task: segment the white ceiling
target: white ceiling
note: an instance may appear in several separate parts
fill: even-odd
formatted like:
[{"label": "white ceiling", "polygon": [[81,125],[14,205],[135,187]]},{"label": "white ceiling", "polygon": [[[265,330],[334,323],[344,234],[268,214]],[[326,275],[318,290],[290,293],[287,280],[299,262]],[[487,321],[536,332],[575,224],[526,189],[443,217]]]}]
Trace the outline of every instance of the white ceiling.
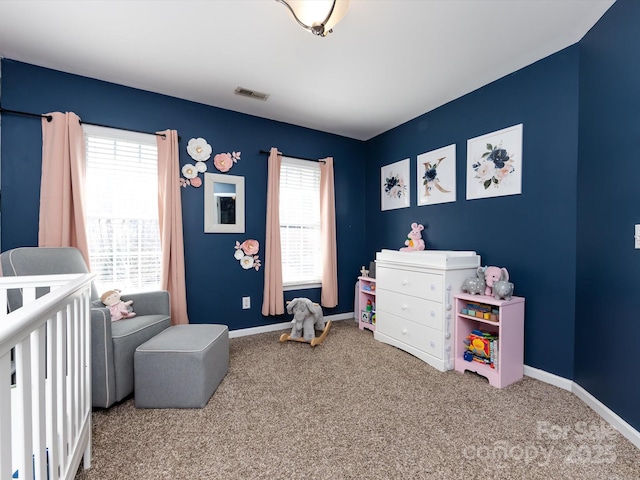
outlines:
[{"label": "white ceiling", "polygon": [[[332,133],[365,140],[405,122],[579,41],[612,4],[614,0],[352,0],[346,16],[326,38],[315,37],[298,26],[285,7],[274,0],[142,1],[120,1],[0,0],[0,56],[12,59]],[[266,102],[234,95],[237,86],[271,94]]]}]

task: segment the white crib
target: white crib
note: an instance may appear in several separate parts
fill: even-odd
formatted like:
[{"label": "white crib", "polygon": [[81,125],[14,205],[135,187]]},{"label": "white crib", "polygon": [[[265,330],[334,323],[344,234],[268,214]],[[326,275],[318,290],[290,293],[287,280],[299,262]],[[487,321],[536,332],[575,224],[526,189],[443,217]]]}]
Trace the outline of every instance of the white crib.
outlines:
[{"label": "white crib", "polygon": [[[0,479],[41,480],[74,479],[82,458],[84,468],[89,468],[91,460],[91,412],[90,287],[93,274],[44,276],[0,277]],[[11,313],[7,313],[7,292],[12,289],[22,289],[23,307]],[[36,288],[41,298],[36,298]]]}]

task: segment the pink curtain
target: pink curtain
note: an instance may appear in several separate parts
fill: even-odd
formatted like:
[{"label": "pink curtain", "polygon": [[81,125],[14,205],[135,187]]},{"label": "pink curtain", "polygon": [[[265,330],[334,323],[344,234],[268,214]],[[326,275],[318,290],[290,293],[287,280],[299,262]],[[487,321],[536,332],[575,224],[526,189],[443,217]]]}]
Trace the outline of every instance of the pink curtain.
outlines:
[{"label": "pink curtain", "polygon": [[64,113],[56,112],[47,114],[53,118],[50,122],[43,116],[42,123],[43,146],[38,241],[38,245],[44,247],[76,247],[81,251],[90,270],[89,251],[85,223],[85,178],[86,174],[84,137],[79,117],[73,112]]},{"label": "pink curtain", "polygon": [[334,177],[333,160],[332,156],[324,159],[324,163],[320,162],[320,204],[321,226],[322,277],[321,302],[321,306],[331,308],[337,306],[338,302],[337,263],[336,229],[335,208]]},{"label": "pink curtain", "polygon": [[281,158],[276,148],[271,148],[268,163],[267,211],[266,218],[266,231],[264,260],[264,289],[262,311],[263,316],[284,314],[284,303],[282,273],[282,264],[279,211],[280,177]]},{"label": "pink curtain", "polygon": [[173,325],[189,323],[187,313],[185,270],[181,198],[179,179],[180,170],[179,166],[178,137],[176,130],[167,130],[159,133],[157,137],[158,153],[158,198],[159,220],[162,254],[161,277],[161,288],[168,291],[170,296],[171,320]]}]

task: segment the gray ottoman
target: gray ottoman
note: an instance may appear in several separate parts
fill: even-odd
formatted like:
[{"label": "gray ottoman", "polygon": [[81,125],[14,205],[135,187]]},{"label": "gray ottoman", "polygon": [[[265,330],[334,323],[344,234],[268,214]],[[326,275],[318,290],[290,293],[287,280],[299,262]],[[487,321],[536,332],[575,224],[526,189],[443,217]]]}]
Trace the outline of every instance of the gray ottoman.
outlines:
[{"label": "gray ottoman", "polygon": [[200,408],[204,407],[228,371],[229,361],[229,339],[227,326],[214,324],[189,324],[169,327],[137,348],[134,355],[135,399],[135,406],[139,408]]}]

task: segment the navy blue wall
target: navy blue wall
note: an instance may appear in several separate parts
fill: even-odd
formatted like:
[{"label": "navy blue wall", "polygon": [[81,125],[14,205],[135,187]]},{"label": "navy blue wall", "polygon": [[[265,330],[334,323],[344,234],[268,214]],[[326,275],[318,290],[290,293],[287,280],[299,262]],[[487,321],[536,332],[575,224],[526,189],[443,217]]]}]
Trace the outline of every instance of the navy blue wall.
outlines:
[{"label": "navy blue wall", "polygon": [[580,110],[578,190],[577,257],[576,350],[575,380],[639,431],[640,423],[637,340],[640,332],[640,315],[637,310],[640,292],[640,250],[634,250],[633,234],[634,224],[640,224],[640,36],[637,29],[640,24],[640,2],[633,0],[618,0],[580,43]]},{"label": "navy blue wall", "polygon": [[[368,141],[367,190],[367,250],[372,254],[382,248],[396,249],[401,247],[413,221],[425,225],[423,236],[429,249],[474,250],[481,255],[483,265],[496,265],[507,268],[515,285],[516,295],[526,297],[525,338],[525,364],[568,378],[573,378],[575,281],[576,191],[578,116],[578,46],[575,45]],[[523,123],[523,146],[522,195],[466,201],[466,140],[519,123]],[[457,202],[417,207],[416,186],[416,155],[454,143],[457,151]],[[411,173],[411,208],[387,211],[380,211],[380,167],[410,157]]]},{"label": "navy blue wall", "polygon": [[[360,266],[372,259],[380,248],[400,248],[412,222],[424,223],[427,248],[477,250],[483,263],[508,267],[518,295],[526,297],[525,348],[526,364],[576,381],[636,429],[640,429],[640,411],[636,408],[640,391],[635,364],[640,253],[632,249],[632,225],[640,222],[637,212],[640,136],[640,36],[640,1],[618,0],[581,42],[364,143],[288,125],[10,61],[3,60],[3,107],[34,112],[75,110],[86,121],[148,131],[176,128],[182,137],[181,161],[189,160],[184,149],[189,138],[203,135],[217,151],[242,150],[242,159],[229,173],[245,176],[247,191],[247,232],[243,235],[202,234],[202,190],[187,188],[183,193],[189,312],[193,322],[227,321],[233,329],[284,320],[262,318],[258,308],[262,295],[262,272],[241,270],[232,256],[234,241],[252,237],[264,241],[266,158],[257,154],[258,149],[278,146],[282,151],[313,157],[335,156],[340,290],[340,305],[332,313],[352,311],[353,281]],[[2,120],[2,249],[36,244],[40,173],[41,139],[39,120],[5,115]],[[524,125],[522,195],[467,201],[465,197],[466,139],[520,123]],[[457,202],[417,207],[415,185],[416,155],[453,143],[457,146]],[[380,212],[380,167],[405,158],[411,159],[411,208]],[[249,311],[240,310],[240,296],[251,295],[254,307]]]},{"label": "navy blue wall", "polygon": [[[364,142],[220,109],[178,99],[4,59],[2,63],[2,108],[31,112],[74,111],[85,121],[122,128],[152,132],[169,128],[176,129],[181,137],[180,148],[181,165],[190,160],[185,147],[191,137],[205,137],[216,152],[242,151],[241,160],[227,173],[245,177],[246,203],[246,234],[203,234],[203,187],[182,189],[188,313],[192,323],[227,323],[231,330],[285,321],[287,316],[262,318],[263,271],[243,270],[233,256],[235,242],[254,237],[264,246],[267,157],[257,152],[275,146],[285,153],[313,158],[334,156],[338,248],[339,306],[324,311],[326,315],[353,311],[353,287],[361,265],[370,258],[362,250],[364,239],[363,196]],[[41,127],[39,119],[6,114],[2,118],[2,250],[37,244],[39,190],[41,170]],[[287,300],[299,294],[319,301],[319,290],[286,293]],[[241,310],[241,296],[251,296],[251,310]],[[135,178],[130,178],[131,188],[135,188]],[[209,160],[209,171],[216,171]]]}]

